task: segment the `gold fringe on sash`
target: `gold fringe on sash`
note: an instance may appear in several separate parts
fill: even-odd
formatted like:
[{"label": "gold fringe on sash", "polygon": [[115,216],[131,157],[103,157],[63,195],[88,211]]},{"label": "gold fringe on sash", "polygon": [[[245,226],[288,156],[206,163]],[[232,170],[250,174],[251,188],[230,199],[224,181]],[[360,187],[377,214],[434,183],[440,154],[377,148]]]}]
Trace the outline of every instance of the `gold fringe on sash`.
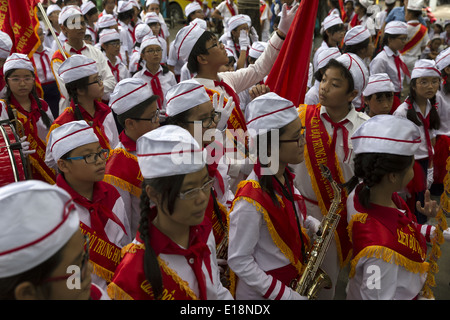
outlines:
[{"label": "gold fringe on sash", "polygon": [[142,192],[142,189],[135,186],[127,181],[124,180],[120,178],[109,174],[105,174],[104,177],[103,181],[120,188],[139,198]]},{"label": "gold fringe on sash", "polygon": [[107,290],[107,293],[112,300],[134,300],[131,296],[124,291],[124,290],[114,283],[110,283],[107,287],[106,292]]},{"label": "gold fringe on sash", "polygon": [[93,268],[92,271],[93,274],[95,274],[103,279],[107,282],[111,282],[114,275],[114,273],[95,263],[90,260],[89,262]]}]

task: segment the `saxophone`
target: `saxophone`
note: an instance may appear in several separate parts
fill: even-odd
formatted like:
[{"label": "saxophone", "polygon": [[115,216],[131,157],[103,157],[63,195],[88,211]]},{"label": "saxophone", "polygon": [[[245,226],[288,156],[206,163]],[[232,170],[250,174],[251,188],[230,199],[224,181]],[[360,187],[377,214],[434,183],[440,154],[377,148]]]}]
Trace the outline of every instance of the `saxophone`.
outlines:
[{"label": "saxophone", "polygon": [[328,212],[322,221],[316,238],[308,254],[307,262],[300,279],[295,279],[291,282],[290,287],[301,295],[306,297],[311,300],[316,299],[319,291],[323,288],[331,289],[332,283],[330,277],[320,268],[330,244],[332,240],[340,218],[339,211],[339,207],[341,200],[341,189],[337,182],[333,180],[330,170],[324,165],[320,164],[321,173],[323,177],[330,181],[334,193],[334,197]]}]

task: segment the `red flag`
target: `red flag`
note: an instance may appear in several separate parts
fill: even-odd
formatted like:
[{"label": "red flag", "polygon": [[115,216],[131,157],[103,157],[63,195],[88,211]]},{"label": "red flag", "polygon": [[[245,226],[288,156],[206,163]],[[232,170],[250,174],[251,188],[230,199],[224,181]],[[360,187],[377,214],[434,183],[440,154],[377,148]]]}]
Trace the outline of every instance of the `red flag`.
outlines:
[{"label": "red flag", "polygon": [[268,76],[266,83],[270,88],[272,92],[276,93],[282,97],[291,101],[296,105],[303,103],[307,88],[309,65],[315,24],[319,0],[303,0],[301,2],[280,52]]},{"label": "red flag", "polygon": [[344,23],[347,22],[348,18],[346,14],[345,8],[343,0],[339,0],[339,4],[340,8],[341,18]]}]

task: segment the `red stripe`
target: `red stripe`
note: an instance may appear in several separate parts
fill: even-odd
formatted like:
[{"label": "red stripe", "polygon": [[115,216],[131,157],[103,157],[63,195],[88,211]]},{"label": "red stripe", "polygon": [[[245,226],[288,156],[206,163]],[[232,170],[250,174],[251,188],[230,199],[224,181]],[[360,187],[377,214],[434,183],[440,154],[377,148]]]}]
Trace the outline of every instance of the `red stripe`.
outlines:
[{"label": "red stripe", "polygon": [[115,100],[110,106],[112,108],[113,105],[120,100],[135,92],[148,85],[148,83],[145,83],[145,84],[137,88],[121,97]]},{"label": "red stripe", "polygon": [[195,23],[189,31],[184,37],[181,42],[179,46],[177,54],[177,58],[180,59],[180,51],[183,44],[188,35],[192,32],[197,25],[197,23]]},{"label": "red stripe", "polygon": [[362,33],[366,31],[368,29],[365,29],[363,30],[352,37],[348,39],[347,39],[346,43],[347,42],[351,40]]},{"label": "red stripe", "polygon": [[[179,94],[171,98],[167,101],[167,104],[172,100],[178,97],[191,92],[201,88],[205,86],[201,85],[197,87],[196,87],[185,92]],[[206,94],[206,91],[205,92]]]},{"label": "red stripe", "polygon": [[272,278],[272,282],[269,287],[269,288],[265,294],[264,294],[263,298],[268,299],[268,298],[271,294],[273,291],[276,285],[277,281],[278,280],[273,277]]},{"label": "red stripe", "polygon": [[71,70],[82,67],[91,65],[96,63],[94,60],[93,62],[86,64],[73,67],[63,71],[59,74],[60,76],[64,73]]},{"label": "red stripe", "polygon": [[142,154],[137,154],[138,157],[143,157],[156,156],[163,155],[178,154],[186,152],[203,152],[203,149],[198,149],[194,150],[182,150],[175,152],[156,153]]},{"label": "red stripe", "polygon": [[353,139],[351,140],[364,138],[371,139],[376,139],[392,141],[396,142],[413,143],[419,143],[421,142],[420,138],[414,139],[416,140],[405,140],[389,138],[384,137],[370,136],[355,136],[350,138]]},{"label": "red stripe", "polygon": [[247,121],[247,125],[254,121],[263,117],[265,117],[275,113],[280,112],[293,107],[295,108],[295,106],[293,105],[289,105],[291,106],[282,109],[271,112],[260,116],[253,119],[248,122]]},{"label": "red stripe", "polygon": [[54,142],[51,147],[50,151],[52,152],[53,148],[55,144],[63,139],[64,139],[77,133],[85,130],[92,129],[92,127],[86,127],[88,128],[84,128],[73,132],[67,135],[62,137]]},{"label": "red stripe", "polygon": [[282,285],[278,294],[275,298],[275,300],[280,300],[284,293],[285,289],[286,286],[284,285]]}]

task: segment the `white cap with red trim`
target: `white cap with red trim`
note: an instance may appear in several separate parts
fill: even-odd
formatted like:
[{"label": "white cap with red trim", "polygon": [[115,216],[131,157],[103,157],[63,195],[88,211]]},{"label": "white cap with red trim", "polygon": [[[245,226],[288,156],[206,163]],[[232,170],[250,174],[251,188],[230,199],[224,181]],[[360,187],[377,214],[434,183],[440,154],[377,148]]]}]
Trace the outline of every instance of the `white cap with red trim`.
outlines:
[{"label": "white cap with red trim", "polygon": [[6,33],[2,31],[0,31],[0,58],[5,59],[9,56],[12,48],[12,41],[9,35]]},{"label": "white cap with red trim", "polygon": [[411,79],[413,79],[423,77],[441,77],[441,72],[437,69],[436,65],[435,60],[425,59],[419,59],[421,60],[417,60],[411,73]]},{"label": "white cap with red trim", "polygon": [[258,59],[264,51],[268,44],[266,43],[268,42],[254,41],[249,51],[249,56],[255,59]]},{"label": "white cap with red trim", "polygon": [[368,82],[369,76],[369,72],[364,62],[357,55],[350,53],[345,53],[336,59],[336,60],[349,70],[352,76],[354,84],[354,88],[360,93],[364,90]]},{"label": "white cap with red trim", "polygon": [[450,65],[450,46],[448,49],[442,50],[436,58],[435,60],[436,62],[436,67],[441,71],[445,68]]},{"label": "white cap with red trim", "polygon": [[27,55],[19,53],[12,53],[6,60],[6,61],[3,66],[3,72],[5,73],[10,70],[15,69],[25,69],[30,71],[34,73],[36,71],[35,70],[31,61],[28,57]]},{"label": "white cap with red trim", "polygon": [[153,94],[149,86],[143,79],[139,78],[128,78],[119,82],[115,87],[113,92],[110,96],[109,105],[112,110],[118,115],[119,115],[131,109],[137,105],[153,96]]},{"label": "white cap with red trim", "polygon": [[97,7],[96,6],[92,1],[86,1],[81,5],[80,9],[83,15],[85,15],[91,10]]},{"label": "white cap with red trim", "polygon": [[166,94],[167,107],[166,108],[166,113],[168,117],[174,116],[190,109],[203,103],[207,102],[211,100],[206,92],[205,87],[194,79],[190,79],[188,80],[182,81],[168,90]]},{"label": "white cap with red trim", "polygon": [[1,210],[0,227],[2,231],[0,235],[0,278],[5,278],[17,275],[32,269],[49,259],[63,247],[79,229],[79,217],[70,195],[63,189],[38,180],[28,180],[9,184],[0,189],[0,204]]},{"label": "white cap with red trim", "polygon": [[346,46],[359,44],[360,43],[371,37],[371,35],[368,29],[363,26],[358,25],[352,28],[348,31],[347,32],[344,37],[344,43]]},{"label": "white cap with red trim", "polygon": [[237,14],[239,15],[232,16],[228,21],[228,30],[231,31],[242,25],[247,24],[248,26],[248,21],[247,16],[242,14]]},{"label": "white cap with red trim", "polygon": [[199,3],[195,1],[190,3],[185,7],[185,14],[187,18],[191,13],[192,13],[198,10],[203,10]]},{"label": "white cap with red trim", "polygon": [[259,134],[261,130],[279,129],[290,123],[298,118],[298,114],[297,109],[294,104],[290,101],[281,97],[277,94],[273,92],[269,92],[254,99],[246,106],[246,114],[247,128],[251,137],[253,137]]},{"label": "white cap with red trim", "polygon": [[66,59],[61,65],[58,70],[59,75],[66,84],[98,73],[96,61],[84,55],[74,54]]},{"label": "white cap with red trim", "polygon": [[199,24],[195,23],[184,27],[178,32],[174,41],[174,47],[176,51],[176,55],[177,59],[186,62],[191,52],[193,47],[200,37],[206,30],[202,28]]},{"label": "white cap with red trim", "polygon": [[324,49],[318,54],[317,59],[317,67],[316,69],[318,70],[326,66],[331,59],[336,59],[341,56],[341,53],[338,47],[330,47],[325,49]]},{"label": "white cap with red trim", "polygon": [[388,75],[385,73],[380,73],[376,74],[370,75],[368,84],[364,90],[363,92],[363,96],[367,97],[375,93],[384,92],[394,92],[394,86]]},{"label": "white cap with red trim", "polygon": [[206,163],[206,150],[200,147],[198,143],[190,133],[185,129],[179,126],[173,125],[165,125],[149,132],[137,139],[137,156],[140,169],[142,174],[145,179],[149,179],[197,172],[205,167]]},{"label": "white cap with red trim", "polygon": [[69,6],[64,6],[61,11],[58,18],[58,23],[61,25],[63,25],[66,20],[70,18],[73,18],[78,16],[82,16],[83,14],[79,6],[73,5],[67,5]]},{"label": "white cap with red trim", "polygon": [[391,115],[386,115],[382,114],[373,117],[366,121],[355,131],[351,138],[352,143],[355,154],[366,153],[385,153],[390,154],[410,156],[414,155],[419,146],[421,141],[420,134],[420,130],[417,125],[405,118]]},{"label": "white cap with red trim", "polygon": [[120,36],[119,32],[114,29],[105,29],[101,31],[99,35],[99,43],[102,44],[112,41],[115,41],[120,40]]},{"label": "white cap with red trim", "polygon": [[100,17],[99,18],[97,22],[97,26],[99,29],[104,28],[109,28],[109,27],[117,25],[118,23],[115,17],[111,14],[105,14]]},{"label": "white cap with red trim", "polygon": [[339,16],[335,15],[329,15],[323,20],[322,25],[324,31],[330,28],[335,25],[343,24],[343,22],[342,20]]},{"label": "white cap with red trim", "polygon": [[74,121],[66,123],[58,127],[51,131],[49,137],[46,149],[45,162],[50,168],[57,168],[57,162],[62,156],[78,147],[91,143],[98,142],[98,138],[95,133],[93,128],[87,124],[83,119],[79,121]]},{"label": "white cap with red trim", "polygon": [[392,21],[388,23],[387,23],[385,27],[385,33],[393,35],[407,35],[408,33],[407,29],[407,25],[405,22],[399,21]]}]

